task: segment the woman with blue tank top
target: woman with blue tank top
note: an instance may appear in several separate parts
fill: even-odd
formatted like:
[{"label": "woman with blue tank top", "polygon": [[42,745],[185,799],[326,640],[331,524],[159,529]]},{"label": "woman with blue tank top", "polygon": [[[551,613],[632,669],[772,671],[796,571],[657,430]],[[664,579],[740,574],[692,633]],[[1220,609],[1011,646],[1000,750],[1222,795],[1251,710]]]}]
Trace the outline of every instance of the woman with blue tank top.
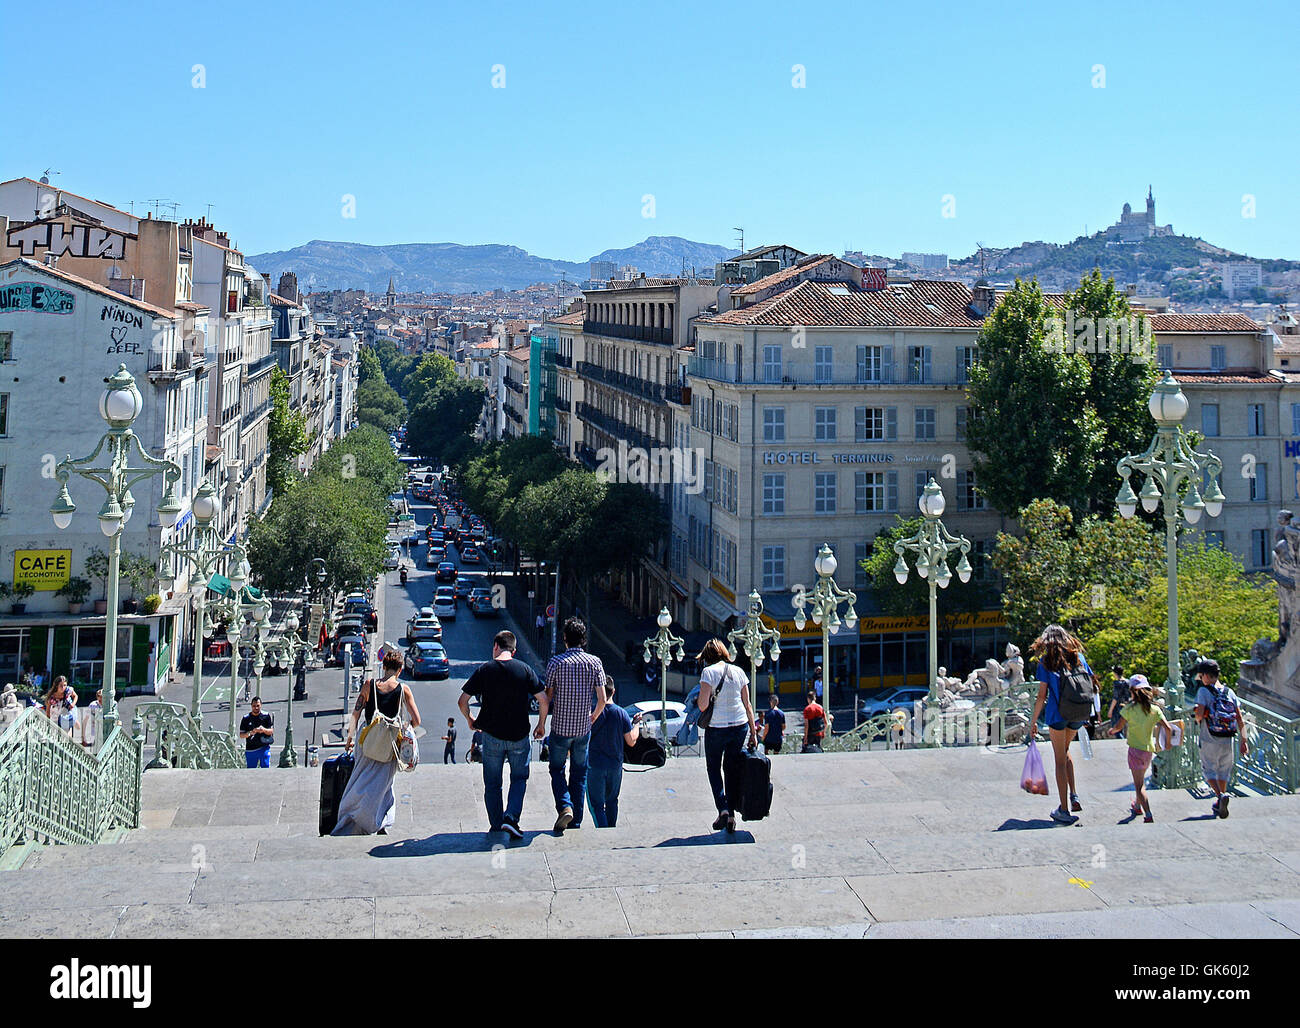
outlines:
[{"label": "woman with blue tank top", "polygon": [[1072,813],[1083,810],[1076,789],[1075,768],[1068,748],[1079,730],[1086,722],[1082,720],[1066,720],[1059,709],[1061,690],[1061,672],[1067,668],[1072,671],[1081,668],[1091,675],[1091,670],[1083,655],[1081,642],[1060,625],[1048,625],[1030,648],[1030,654],[1037,658],[1037,678],[1041,684],[1027,731],[1029,741],[1036,738],[1039,718],[1045,716],[1052,745],[1060,805],[1051,815],[1052,820],[1062,824],[1072,824],[1080,820]]}]

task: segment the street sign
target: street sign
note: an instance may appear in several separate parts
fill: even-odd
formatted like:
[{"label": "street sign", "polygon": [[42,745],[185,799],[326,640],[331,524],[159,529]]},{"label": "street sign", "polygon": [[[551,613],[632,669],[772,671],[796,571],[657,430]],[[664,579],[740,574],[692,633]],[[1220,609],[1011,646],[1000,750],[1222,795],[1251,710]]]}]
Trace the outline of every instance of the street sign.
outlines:
[{"label": "street sign", "polygon": [[549,619],[553,619],[556,615],[557,612],[554,604],[552,604],[547,606],[546,611],[546,617]]}]

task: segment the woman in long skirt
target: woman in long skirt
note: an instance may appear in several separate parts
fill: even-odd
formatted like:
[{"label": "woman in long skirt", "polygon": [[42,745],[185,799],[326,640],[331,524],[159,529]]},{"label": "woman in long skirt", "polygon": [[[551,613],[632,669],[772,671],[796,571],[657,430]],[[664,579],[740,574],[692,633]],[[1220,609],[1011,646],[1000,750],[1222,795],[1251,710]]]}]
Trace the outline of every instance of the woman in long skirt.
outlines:
[{"label": "woman in long skirt", "polygon": [[[395,821],[395,799],[393,783],[397,768],[397,760],[378,762],[358,751],[355,755],[356,763],[340,802],[337,825],[331,834],[335,836],[385,834]],[[351,753],[362,711],[366,712],[367,724],[373,716],[377,705],[379,712],[390,717],[397,717],[404,702],[413,728],[420,724],[420,716],[409,688],[398,679],[404,661],[400,654],[389,652],[383,659],[384,678],[380,681],[368,680],[363,684],[353,711],[344,747]]]}]

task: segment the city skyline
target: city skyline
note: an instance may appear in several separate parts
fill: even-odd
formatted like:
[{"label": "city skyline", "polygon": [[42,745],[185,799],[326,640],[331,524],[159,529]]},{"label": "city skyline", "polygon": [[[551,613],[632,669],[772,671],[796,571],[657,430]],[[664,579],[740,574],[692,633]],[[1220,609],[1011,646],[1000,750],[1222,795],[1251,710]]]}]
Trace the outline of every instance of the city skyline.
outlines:
[{"label": "city skyline", "polygon": [[[366,21],[345,21],[341,5],[319,6],[311,15],[249,8],[196,13],[183,41],[141,50],[139,30],[168,16],[161,5],[143,5],[131,18],[72,2],[63,17],[63,49],[130,53],[131,73],[90,94],[72,77],[47,76],[39,47],[11,53],[0,78],[11,91],[40,80],[46,107],[60,110],[64,133],[38,139],[29,119],[13,128],[1,177],[51,175],[51,184],[136,212],[176,209],[178,218],[208,215],[248,254],[284,250],[315,239],[381,245],[416,242],[501,243],[544,257],[576,261],[659,234],[734,247],[740,225],[747,245],[783,241],[811,251],[940,252],[956,258],[1033,239],[1062,243],[1112,224],[1125,201],[1138,209],[1153,184],[1162,222],[1254,258],[1300,258],[1290,231],[1300,216],[1287,173],[1297,146],[1283,130],[1290,111],[1281,92],[1238,103],[1231,89],[1206,89],[1207,63],[1224,84],[1254,75],[1268,38],[1284,38],[1300,18],[1282,3],[1246,4],[1230,22],[1190,17],[1186,8],[1155,4],[1138,19],[1119,4],[1097,5],[1083,25],[1064,12],[1028,10],[1011,15],[941,4],[923,26],[900,10],[835,12],[836,30],[793,22],[775,4],[752,4],[740,24],[728,13],[680,7],[645,13],[578,6],[565,21],[522,8],[491,19],[475,11],[411,9]],[[349,73],[356,66],[383,67],[382,76]],[[101,149],[86,142],[117,137]]]}]

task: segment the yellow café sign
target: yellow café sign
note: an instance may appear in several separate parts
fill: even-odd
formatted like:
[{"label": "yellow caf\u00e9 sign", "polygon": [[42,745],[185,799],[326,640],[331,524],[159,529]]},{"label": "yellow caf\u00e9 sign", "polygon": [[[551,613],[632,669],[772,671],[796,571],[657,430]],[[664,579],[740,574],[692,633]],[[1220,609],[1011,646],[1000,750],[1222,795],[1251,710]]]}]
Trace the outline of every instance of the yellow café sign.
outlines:
[{"label": "yellow caf\u00e9 sign", "polygon": [[70,580],[71,549],[62,550],[16,550],[14,556],[14,566],[13,581],[15,585],[25,582],[31,585],[37,591],[57,591]]},{"label": "yellow caf\u00e9 sign", "polygon": [[[910,617],[875,616],[861,619],[858,628],[860,635],[869,635],[923,631],[928,631],[928,619],[922,616]],[[955,630],[985,627],[1003,627],[1007,623],[1001,610],[980,612],[976,614],[964,613],[952,619],[951,628]],[[776,622],[765,616],[764,623],[775,624],[783,637],[821,637],[821,628],[808,620],[802,633],[792,620]],[[949,625],[941,618],[941,629]]]}]

